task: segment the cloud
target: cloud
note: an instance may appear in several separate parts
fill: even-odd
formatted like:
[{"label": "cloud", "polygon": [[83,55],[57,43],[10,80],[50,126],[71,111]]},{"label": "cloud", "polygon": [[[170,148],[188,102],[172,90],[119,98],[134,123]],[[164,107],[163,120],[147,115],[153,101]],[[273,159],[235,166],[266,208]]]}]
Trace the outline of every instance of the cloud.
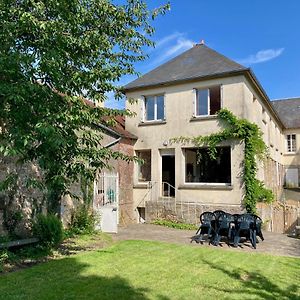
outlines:
[{"label": "cloud", "polygon": [[156,48],[158,48],[171,41],[179,38],[183,36],[184,34],[179,32],[175,32],[175,33],[169,35],[157,41],[156,40],[155,47]]},{"label": "cloud", "polygon": [[281,55],[284,50],[284,48],[280,48],[278,49],[267,49],[258,51],[256,54],[248,56],[248,57],[243,59],[237,60],[239,63],[244,64],[250,64],[248,65],[255,64],[265,62],[276,58],[277,57]]},{"label": "cloud", "polygon": [[176,44],[174,45],[169,45],[169,47],[166,47],[162,54],[158,56],[158,57],[154,59],[153,64],[157,64],[162,62],[166,60],[175,56],[175,55],[187,50],[193,46],[194,42],[191,40],[187,39],[183,37],[179,37],[177,38],[176,39]]}]

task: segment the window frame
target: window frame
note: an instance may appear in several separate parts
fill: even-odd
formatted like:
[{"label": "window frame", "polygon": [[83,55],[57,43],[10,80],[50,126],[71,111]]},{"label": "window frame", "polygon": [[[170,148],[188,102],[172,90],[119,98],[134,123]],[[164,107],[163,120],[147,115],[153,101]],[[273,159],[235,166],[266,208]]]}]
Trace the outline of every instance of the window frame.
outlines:
[{"label": "window frame", "polygon": [[[210,89],[217,87],[219,87],[220,91],[220,110],[222,109],[223,105],[223,84],[215,84],[217,85],[212,85],[204,87],[195,88],[193,89],[194,91],[195,96],[194,98],[193,113],[193,117],[196,118],[200,118],[213,117],[218,115],[216,114],[210,114],[211,108],[211,104],[210,93],[211,95]],[[205,90],[209,91],[208,92],[207,104],[208,112],[207,114],[197,114],[197,110],[198,98],[199,91],[203,91]]]},{"label": "window frame", "polygon": [[150,156],[149,155],[150,159],[149,165],[150,169],[149,175],[150,173],[150,178],[149,180],[145,179],[146,180],[140,180],[141,169],[142,165],[139,163],[136,164],[136,182],[139,184],[147,184],[152,181],[152,150],[150,149],[142,149],[140,150],[135,150],[135,155],[140,158],[143,159],[140,155],[142,153],[149,152]]},{"label": "window frame", "polygon": [[[285,147],[286,153],[291,154],[295,154],[297,151],[297,135],[294,133],[289,133],[291,134],[286,134],[285,137],[286,144]],[[288,143],[290,139],[290,149],[292,150],[289,150]],[[293,144],[293,140],[292,136],[295,136],[294,142]],[[293,148],[295,149],[293,152]]]},{"label": "window frame", "polygon": [[[143,96],[142,111],[142,116],[141,121],[145,123],[158,122],[162,122],[166,120],[165,105],[165,94],[163,93],[159,94],[149,95],[145,95]],[[154,118],[150,120],[147,119],[147,111],[146,106],[147,98],[151,98],[149,97],[154,98]],[[159,97],[163,97],[163,118],[158,119],[157,116],[158,109],[157,108],[157,98]]]},{"label": "window frame", "polygon": [[[230,182],[205,182],[201,181],[197,182],[193,181],[192,182],[186,181],[186,169],[187,163],[186,154],[186,150],[189,150],[196,149],[196,147],[189,147],[183,148],[184,166],[183,170],[184,170],[183,178],[183,182],[185,186],[221,186],[232,186],[233,184],[232,165],[232,147],[229,145],[225,145],[223,146],[219,146],[216,148],[229,148],[230,164]],[[201,147],[201,149],[204,149],[208,147],[206,147]]]}]

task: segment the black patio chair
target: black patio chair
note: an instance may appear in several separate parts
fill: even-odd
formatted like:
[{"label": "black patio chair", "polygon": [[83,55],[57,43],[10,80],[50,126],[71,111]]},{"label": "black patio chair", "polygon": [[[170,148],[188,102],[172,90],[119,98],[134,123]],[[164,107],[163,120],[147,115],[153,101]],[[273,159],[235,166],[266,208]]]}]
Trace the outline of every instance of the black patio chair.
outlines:
[{"label": "black patio chair", "polygon": [[196,241],[194,242],[199,243],[205,241],[204,239],[204,235],[207,235],[207,240],[209,240],[214,234],[214,229],[212,225],[212,223],[215,219],[215,215],[211,212],[205,212],[200,215],[200,224],[199,228],[194,236],[191,238],[191,242]]},{"label": "black patio chair", "polygon": [[[262,241],[264,241],[264,237],[261,229],[262,224],[262,220],[259,216],[255,215],[254,216],[255,220],[255,224],[256,236],[259,236]],[[255,241],[258,242],[258,240]]]},{"label": "black patio chair", "polygon": [[228,243],[232,236],[232,228],[234,225],[234,219],[233,215],[223,212],[225,213],[219,213],[219,215],[216,219],[216,226],[214,239],[212,243],[213,245],[218,246],[220,243],[222,237],[226,237]]},{"label": "black patio chair", "polygon": [[234,247],[238,247],[239,244],[242,236],[246,238],[246,240],[250,240],[251,244],[255,250],[256,248],[256,233],[255,216],[252,214],[243,214],[238,216],[235,222],[234,237]]}]

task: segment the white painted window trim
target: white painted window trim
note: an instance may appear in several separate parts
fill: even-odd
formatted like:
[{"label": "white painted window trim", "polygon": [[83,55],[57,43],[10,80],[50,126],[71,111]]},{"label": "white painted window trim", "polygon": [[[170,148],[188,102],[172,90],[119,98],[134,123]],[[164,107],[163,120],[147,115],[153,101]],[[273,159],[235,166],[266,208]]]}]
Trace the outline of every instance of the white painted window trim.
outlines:
[{"label": "white painted window trim", "polygon": [[[295,154],[297,151],[297,135],[294,133],[290,133],[292,134],[286,134],[285,139],[285,147],[286,153],[291,154]],[[289,151],[288,146],[288,142],[290,138],[290,145],[291,151]],[[294,143],[292,137],[294,134],[295,138]],[[292,151],[293,148],[295,148],[295,151]]]},{"label": "white painted window trim", "polygon": [[[224,108],[223,107],[223,84],[218,84],[220,85],[215,85],[207,87],[201,88],[193,88],[194,97],[193,98],[193,104],[194,110],[193,117],[196,118],[215,116],[217,115],[211,115],[210,112],[210,88],[212,87],[219,86],[220,88],[220,109]],[[208,110],[208,114],[197,114],[198,93],[198,92],[202,90],[208,90],[208,96],[207,100]]]},{"label": "white painted window trim", "polygon": [[[156,122],[165,121],[166,119],[165,98],[165,94],[159,94],[155,95],[144,95],[143,97],[142,110],[143,110],[142,114],[143,118],[142,117],[142,122],[146,123],[149,122]],[[146,103],[147,97],[153,97],[154,99],[154,119],[152,120],[147,120],[147,116]],[[163,97],[163,115],[164,115],[162,119],[157,119],[157,97],[158,97],[161,96]]]}]

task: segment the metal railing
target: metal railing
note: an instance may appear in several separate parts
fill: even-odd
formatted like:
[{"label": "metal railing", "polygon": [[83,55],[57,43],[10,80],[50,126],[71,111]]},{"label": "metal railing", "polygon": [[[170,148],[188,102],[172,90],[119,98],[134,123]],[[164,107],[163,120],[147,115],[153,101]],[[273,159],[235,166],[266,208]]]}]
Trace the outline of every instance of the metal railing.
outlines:
[{"label": "metal railing", "polygon": [[[173,198],[175,197],[176,189],[174,186],[167,182],[162,182],[162,196],[164,197]],[[172,190],[172,195],[171,193]]]}]

